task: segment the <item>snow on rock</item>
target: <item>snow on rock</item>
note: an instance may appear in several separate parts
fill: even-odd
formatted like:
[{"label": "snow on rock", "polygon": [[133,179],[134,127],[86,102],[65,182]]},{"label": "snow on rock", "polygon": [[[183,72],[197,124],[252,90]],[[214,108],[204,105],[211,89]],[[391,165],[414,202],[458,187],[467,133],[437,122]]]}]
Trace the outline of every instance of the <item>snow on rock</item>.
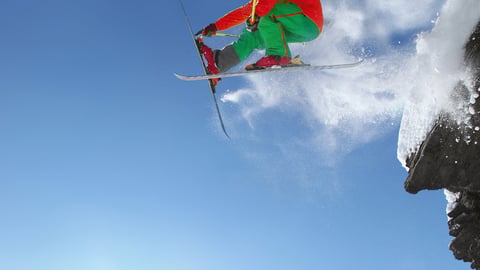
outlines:
[{"label": "snow on rock", "polygon": [[398,149],[398,158],[404,165],[409,155],[416,151],[442,111],[451,111],[456,108],[451,99],[451,94],[456,84],[468,77],[464,63],[464,46],[480,17],[480,5],[478,0],[455,1],[450,0],[445,3],[432,31],[427,33],[423,33],[418,37],[416,49],[417,53],[415,57],[411,59],[408,68],[412,74],[410,96],[404,110],[399,136]]},{"label": "snow on rock", "polygon": [[[452,212],[458,204],[457,202],[459,201],[460,197],[460,193],[456,192],[452,192],[448,190],[444,189],[444,193],[447,200],[447,204],[446,213],[448,214]],[[451,219],[449,216],[449,220]]]}]

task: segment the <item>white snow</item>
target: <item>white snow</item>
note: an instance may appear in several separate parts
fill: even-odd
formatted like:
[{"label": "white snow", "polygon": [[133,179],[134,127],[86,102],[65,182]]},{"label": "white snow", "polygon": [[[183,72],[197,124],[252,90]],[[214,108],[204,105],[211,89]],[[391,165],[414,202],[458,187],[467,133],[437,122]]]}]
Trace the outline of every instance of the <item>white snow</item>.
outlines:
[{"label": "white snow", "polygon": [[398,158],[403,163],[408,155],[417,149],[436,119],[440,111],[448,111],[457,107],[450,103],[450,94],[456,84],[460,81],[468,81],[468,74],[463,64],[464,46],[480,17],[480,3],[476,0],[466,0],[460,1],[448,0],[443,7],[432,31],[420,34],[416,42],[416,55],[410,59],[409,68],[413,73],[408,84],[410,94],[404,110],[399,136],[398,149]]},{"label": "white snow", "polygon": [[459,193],[457,193],[451,192],[445,189],[444,192],[447,202],[447,206],[446,211],[447,215],[449,213],[456,207],[458,199],[459,199]]}]

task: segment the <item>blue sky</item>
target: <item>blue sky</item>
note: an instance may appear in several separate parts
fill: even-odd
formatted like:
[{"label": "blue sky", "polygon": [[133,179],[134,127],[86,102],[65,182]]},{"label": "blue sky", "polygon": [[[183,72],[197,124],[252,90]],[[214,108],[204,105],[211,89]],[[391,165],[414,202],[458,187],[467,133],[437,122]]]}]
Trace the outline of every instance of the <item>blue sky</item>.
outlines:
[{"label": "blue sky", "polygon": [[[219,130],[206,82],[182,82],[173,76],[174,72],[193,74],[202,72],[177,2],[146,1],[56,1],[4,0],[0,5],[0,60],[0,252],[0,269],[20,270],[87,269],[91,270],[130,269],[208,270],[265,269],[289,270],[334,269],[467,269],[468,265],[454,260],[448,248],[449,238],[445,212],[446,202],[442,191],[426,192],[413,196],[402,190],[406,173],[397,159],[398,121],[396,117],[373,139],[355,145],[336,158],[335,152],[307,151],[307,146],[292,155],[270,141],[300,140],[309,136],[311,130],[298,130],[302,114],[286,112],[279,108],[264,111],[246,120],[241,120],[242,106],[235,103],[220,103],[228,129],[232,130],[232,140],[227,140]],[[195,31],[243,1],[184,1]],[[255,84],[245,79],[232,79],[221,83],[218,92],[249,88],[255,91]],[[329,154],[335,162],[326,164]],[[253,128],[247,121],[255,121]]]}]

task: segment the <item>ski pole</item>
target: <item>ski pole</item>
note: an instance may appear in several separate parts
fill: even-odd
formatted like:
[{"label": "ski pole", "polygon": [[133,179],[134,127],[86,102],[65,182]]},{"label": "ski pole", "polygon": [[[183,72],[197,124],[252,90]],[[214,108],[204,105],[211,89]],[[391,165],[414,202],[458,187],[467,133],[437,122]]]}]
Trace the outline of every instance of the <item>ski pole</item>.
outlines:
[{"label": "ski pole", "polygon": [[252,12],[250,18],[250,23],[252,26],[255,22],[255,17],[256,7],[258,0],[253,0],[252,5]]},{"label": "ski pole", "polygon": [[235,34],[231,34],[218,32],[214,35],[216,36],[225,37],[238,37],[240,36]]},{"label": "ski pole", "polygon": [[[218,32],[215,33],[211,35],[213,36],[226,37],[239,37],[239,35],[226,33]],[[202,30],[201,30],[195,34],[195,36],[199,36],[202,35],[203,37],[202,32]],[[211,36],[206,36],[209,37]]]}]

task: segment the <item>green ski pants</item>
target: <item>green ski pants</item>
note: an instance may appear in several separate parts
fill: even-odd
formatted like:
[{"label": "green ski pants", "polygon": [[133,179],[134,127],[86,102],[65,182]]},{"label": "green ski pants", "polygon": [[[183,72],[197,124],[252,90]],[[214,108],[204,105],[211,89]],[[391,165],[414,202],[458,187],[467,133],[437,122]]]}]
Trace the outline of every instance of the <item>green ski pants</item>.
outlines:
[{"label": "green ski pants", "polygon": [[241,61],[244,60],[256,49],[266,49],[266,55],[278,55],[291,57],[291,53],[287,43],[307,42],[315,39],[319,34],[319,30],[316,24],[310,19],[303,14],[301,9],[297,5],[287,2],[285,3],[277,3],[268,14],[259,20],[257,31],[251,32],[245,29],[237,41],[235,41],[232,45]]}]

